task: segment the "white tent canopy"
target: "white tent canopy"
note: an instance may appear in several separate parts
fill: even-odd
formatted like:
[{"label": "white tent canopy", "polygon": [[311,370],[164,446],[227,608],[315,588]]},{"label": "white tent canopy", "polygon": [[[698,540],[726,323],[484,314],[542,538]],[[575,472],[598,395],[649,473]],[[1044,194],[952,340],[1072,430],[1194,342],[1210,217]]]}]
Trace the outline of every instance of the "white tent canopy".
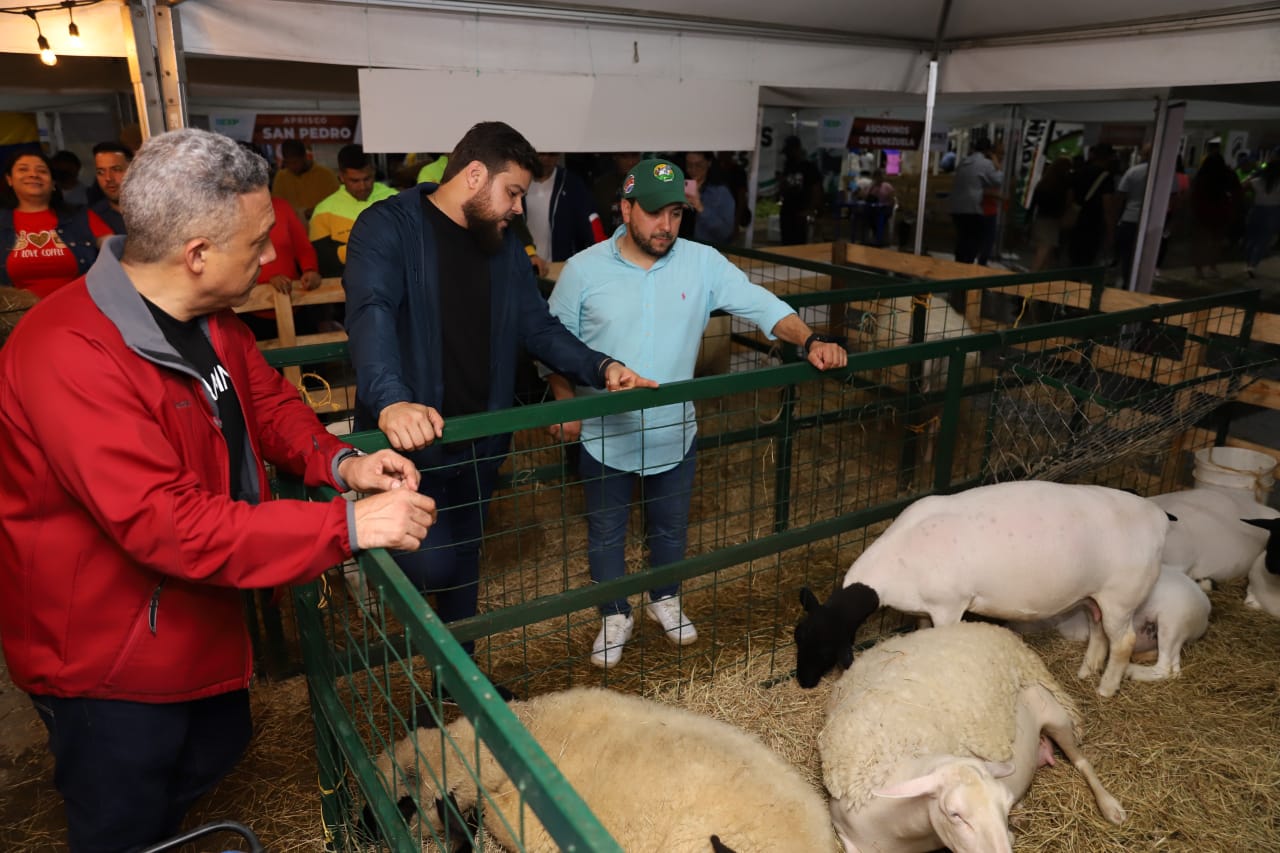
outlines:
[{"label": "white tent canopy", "polygon": [[[1075,101],[1091,92],[1126,92],[1130,101],[1177,86],[1280,81],[1280,3],[1246,5],[1198,0],[1083,0],[1054,6],[1017,0],[899,0],[888,15],[883,4],[859,0],[767,0],[623,0],[577,4],[428,0],[189,0],[180,7],[184,46],[188,54],[327,62],[362,67],[361,97],[367,145],[374,150],[445,149],[457,138],[455,126],[495,116],[493,100],[451,98],[449,128],[433,120],[430,95],[457,86],[462,75],[493,76],[512,87],[506,102],[542,104],[521,126],[549,150],[607,150],[618,146],[616,130],[589,118],[603,101],[648,91],[650,96],[618,107],[629,116],[665,107],[667,146],[684,148],[753,148],[752,122],[742,116],[741,84],[802,99],[810,92],[867,92],[896,97],[923,95],[928,58],[936,47],[940,52],[939,97],[1007,103],[1052,97]],[[473,83],[468,88],[491,95],[503,87]],[[735,128],[732,134],[698,132],[702,127]],[[382,76],[375,69],[398,69],[412,73]],[[705,95],[725,83],[723,99]]]},{"label": "white tent canopy", "polygon": [[[1247,4],[1198,0],[1075,0],[1067,4],[1028,3],[1024,0],[896,0],[891,9],[868,0],[599,0],[583,3],[477,0],[187,0],[176,7],[186,56],[361,67],[361,106],[370,150],[445,149],[457,138],[456,128],[523,105],[521,128],[548,150],[607,150],[619,146],[617,129],[597,118],[606,103],[612,120],[659,112],[666,148],[754,148],[754,117],[743,87],[759,91],[758,103],[794,106],[922,103],[929,57],[940,53],[939,104],[1125,100],[1136,103],[1178,87],[1280,81],[1280,3]],[[108,0],[78,12],[86,56],[125,55],[122,0]],[[0,52],[34,53],[34,30],[20,15],[0,15]],[[39,92],[43,74],[37,70],[0,82],[0,95]],[[435,96],[457,90],[465,96],[448,98],[450,122],[440,122]],[[75,56],[56,24],[48,28],[56,51]],[[0,8],[23,8],[22,0],[0,0]],[[221,101],[235,96],[232,88],[212,91]]]}]

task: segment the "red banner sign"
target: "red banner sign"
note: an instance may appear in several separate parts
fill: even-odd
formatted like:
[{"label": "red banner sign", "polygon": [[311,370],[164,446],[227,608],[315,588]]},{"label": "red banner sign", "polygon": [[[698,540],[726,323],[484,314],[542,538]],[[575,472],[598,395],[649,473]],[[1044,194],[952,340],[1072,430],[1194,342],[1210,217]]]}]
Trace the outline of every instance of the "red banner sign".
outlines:
[{"label": "red banner sign", "polygon": [[271,114],[257,113],[253,135],[253,143],[273,145],[286,140],[296,140],[306,143],[322,143],[345,144],[355,141],[359,115],[350,114]]},{"label": "red banner sign", "polygon": [[924,130],[924,121],[874,118],[855,118],[848,142],[849,149],[887,149],[914,150],[919,148]]}]

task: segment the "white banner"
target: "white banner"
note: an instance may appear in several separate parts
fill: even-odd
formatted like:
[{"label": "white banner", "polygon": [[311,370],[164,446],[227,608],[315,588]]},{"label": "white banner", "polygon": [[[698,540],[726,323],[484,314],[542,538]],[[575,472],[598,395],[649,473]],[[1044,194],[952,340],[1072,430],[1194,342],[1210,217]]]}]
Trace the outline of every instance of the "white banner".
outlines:
[{"label": "white banner", "polygon": [[[449,151],[474,123],[499,118],[520,131],[538,150],[572,152],[703,150],[749,150],[755,147],[758,89],[755,83],[689,79],[665,82],[646,78],[524,73],[454,73],[446,71],[361,68],[358,73],[364,146],[367,151]],[[405,109],[422,98],[430,92],[431,109]]]},{"label": "white banner", "polygon": [[852,115],[826,115],[819,120],[818,131],[818,147],[846,151],[848,147],[848,141],[852,123]]},{"label": "white banner", "polygon": [[227,136],[237,141],[252,142],[256,120],[257,112],[222,110],[209,113],[209,130]]},{"label": "white banner", "polygon": [[930,136],[929,151],[942,153],[946,151],[948,145],[949,127],[944,124],[940,124],[935,121],[931,129]]}]

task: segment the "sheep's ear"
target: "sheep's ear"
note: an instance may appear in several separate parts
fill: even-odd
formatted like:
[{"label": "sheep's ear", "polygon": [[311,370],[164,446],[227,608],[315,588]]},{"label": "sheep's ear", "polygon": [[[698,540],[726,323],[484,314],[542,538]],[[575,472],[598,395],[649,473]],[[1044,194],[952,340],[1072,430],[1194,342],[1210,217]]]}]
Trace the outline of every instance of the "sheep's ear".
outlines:
[{"label": "sheep's ear", "polygon": [[940,790],[942,782],[940,774],[936,771],[929,774],[871,791],[873,796],[885,798],[912,798],[935,794]]},{"label": "sheep's ear", "polygon": [[717,835],[710,835],[710,841],[713,853],[735,853],[735,851],[724,844]]},{"label": "sheep's ear", "polygon": [[1241,519],[1244,523],[1266,530],[1271,533],[1276,533],[1280,528],[1280,518],[1275,518],[1271,519]]},{"label": "sheep's ear", "polygon": [[475,829],[472,825],[473,812],[463,812],[459,805],[455,796],[451,791],[446,798],[437,798],[435,802],[435,810],[441,827],[448,827],[447,835],[450,843],[449,849],[458,853],[462,850],[470,851],[474,849],[471,843],[471,838],[475,833]]},{"label": "sheep's ear", "polygon": [[438,729],[440,725],[439,715],[431,703],[421,703],[415,707],[413,715],[409,722],[411,730],[416,729]]},{"label": "sheep's ear", "polygon": [[801,588],[799,592],[799,600],[805,612],[813,612],[822,606],[812,591],[807,586]]},{"label": "sheep's ear", "polygon": [[984,762],[986,768],[993,778],[997,779],[1007,777],[1013,774],[1015,767],[1013,763],[1007,761],[1005,762]]}]

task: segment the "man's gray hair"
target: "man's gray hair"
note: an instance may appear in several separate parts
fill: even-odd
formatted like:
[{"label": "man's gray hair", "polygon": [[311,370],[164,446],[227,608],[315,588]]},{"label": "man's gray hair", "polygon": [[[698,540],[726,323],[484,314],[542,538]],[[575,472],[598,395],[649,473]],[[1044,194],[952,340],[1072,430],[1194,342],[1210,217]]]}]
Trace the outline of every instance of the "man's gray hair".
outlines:
[{"label": "man's gray hair", "polygon": [[154,263],[170,256],[191,239],[203,237],[217,244],[226,242],[238,227],[239,196],[267,186],[269,174],[266,160],[226,136],[196,129],[181,129],[154,136],[143,145],[130,166],[121,189],[120,202],[126,229],[125,259],[137,263]]}]

